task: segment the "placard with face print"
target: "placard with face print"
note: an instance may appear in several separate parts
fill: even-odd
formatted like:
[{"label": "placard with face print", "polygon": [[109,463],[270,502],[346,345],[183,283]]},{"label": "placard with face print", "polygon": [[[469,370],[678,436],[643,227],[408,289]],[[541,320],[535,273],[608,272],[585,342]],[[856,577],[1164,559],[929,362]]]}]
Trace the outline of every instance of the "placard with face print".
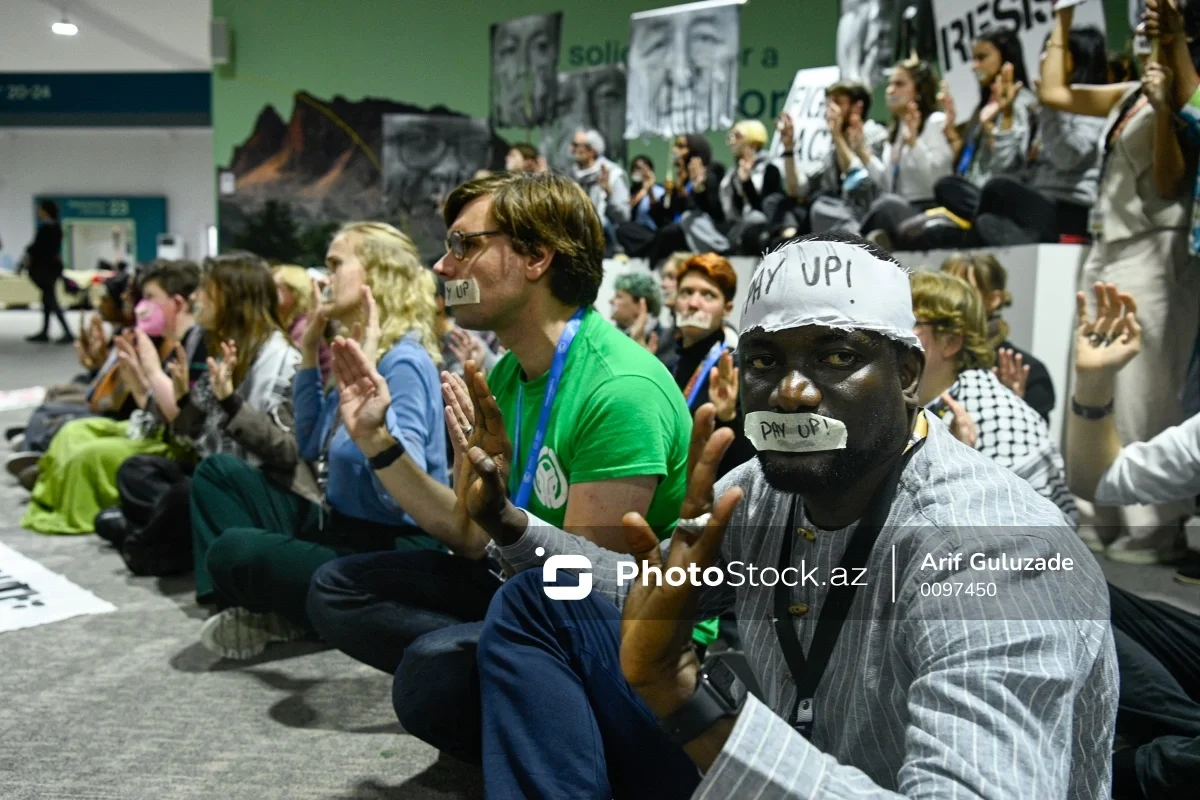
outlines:
[{"label": "placard with face print", "polygon": [[557,12],[523,17],[495,24],[491,28],[491,123],[497,127],[530,128],[548,123],[554,118],[562,13]]},{"label": "placard with face print", "polygon": [[554,169],[566,170],[572,163],[570,145],[575,132],[581,129],[594,129],[600,132],[606,143],[605,156],[618,163],[625,163],[626,147],[624,136],[626,109],[626,74],[623,64],[610,64],[568,73],[559,73],[558,82],[557,111],[553,122],[543,128],[541,151]]},{"label": "placard with face print", "polygon": [[740,3],[735,0],[711,0],[638,13],[631,16],[627,104],[625,139],[646,136],[670,137],[713,130],[725,130],[733,125],[737,109]]},{"label": "placard with face print", "polygon": [[882,83],[885,70],[890,67],[895,59],[893,55],[894,45],[893,27],[895,22],[897,0],[841,0],[837,35],[836,54],[841,80],[858,82],[871,87]]}]

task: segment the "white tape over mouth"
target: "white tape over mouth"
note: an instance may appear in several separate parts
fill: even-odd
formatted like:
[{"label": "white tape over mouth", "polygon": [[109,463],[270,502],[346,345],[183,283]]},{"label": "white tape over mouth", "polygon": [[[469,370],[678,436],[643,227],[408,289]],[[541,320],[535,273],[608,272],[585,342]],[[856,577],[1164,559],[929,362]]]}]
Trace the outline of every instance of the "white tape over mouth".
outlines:
[{"label": "white tape over mouth", "polygon": [[478,282],[474,279],[445,280],[445,305],[454,306],[470,304],[478,304],[480,300],[480,291]]},{"label": "white tape over mouth", "polygon": [[797,453],[815,452],[842,449],[846,448],[847,432],[845,424],[839,420],[812,413],[781,413],[764,411],[746,413],[744,428],[746,435],[758,451],[773,451]]},{"label": "white tape over mouth", "polygon": [[710,328],[712,323],[713,315],[707,311],[700,310],[677,316],[676,327],[688,327],[704,329]]}]

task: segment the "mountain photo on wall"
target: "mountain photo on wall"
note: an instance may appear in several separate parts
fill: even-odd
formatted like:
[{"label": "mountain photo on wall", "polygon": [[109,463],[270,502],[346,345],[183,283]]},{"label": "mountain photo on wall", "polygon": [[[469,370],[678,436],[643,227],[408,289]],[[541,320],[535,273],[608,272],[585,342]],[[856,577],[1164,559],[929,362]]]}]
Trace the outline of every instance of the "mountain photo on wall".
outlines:
[{"label": "mountain photo on wall", "polygon": [[[359,220],[384,220],[405,229],[405,221],[387,212],[383,199],[383,117],[392,114],[467,119],[441,106],[429,109],[377,97],[354,101],[338,96],[327,102],[305,92],[297,92],[290,118],[285,122],[271,104],[264,107],[247,139],[235,148],[228,166],[222,169],[218,208],[221,250],[248,249],[274,261],[313,266],[322,263],[330,236],[342,223]],[[440,254],[441,234],[432,240],[415,230],[405,230],[416,241],[424,259]],[[487,160],[480,166],[501,166],[506,148],[505,142],[489,134]]]}]

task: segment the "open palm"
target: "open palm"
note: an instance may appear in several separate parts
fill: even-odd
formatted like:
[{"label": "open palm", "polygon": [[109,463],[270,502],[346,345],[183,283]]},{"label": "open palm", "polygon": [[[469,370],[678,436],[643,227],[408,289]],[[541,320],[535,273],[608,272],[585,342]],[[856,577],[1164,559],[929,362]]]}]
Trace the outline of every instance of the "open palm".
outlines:
[{"label": "open palm", "polygon": [[384,425],[391,398],[386,382],[370,360],[366,357],[358,343],[351,339],[338,337],[333,344],[333,367],[339,393],[339,405],[342,422],[351,438],[357,443],[368,440]]},{"label": "open palm", "polygon": [[1082,292],[1077,293],[1077,319],[1075,364],[1078,371],[1119,371],[1141,351],[1142,329],[1137,319],[1137,304],[1132,296],[1119,290],[1114,284],[1097,283],[1092,287],[1096,305],[1096,315],[1094,319],[1088,313],[1086,295]]}]

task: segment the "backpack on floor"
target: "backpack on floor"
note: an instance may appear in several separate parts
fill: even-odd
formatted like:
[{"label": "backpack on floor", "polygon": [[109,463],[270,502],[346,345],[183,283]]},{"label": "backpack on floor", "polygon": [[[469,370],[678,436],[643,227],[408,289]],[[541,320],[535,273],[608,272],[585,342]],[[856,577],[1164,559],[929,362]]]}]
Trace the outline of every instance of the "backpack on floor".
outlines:
[{"label": "backpack on floor", "polygon": [[117,481],[121,507],[126,523],[126,530],[118,548],[125,563],[133,574],[143,576],[166,576],[187,573],[192,569],[192,536],[189,499],[191,484],[191,466],[157,456],[137,455],[126,460],[118,470]]}]

